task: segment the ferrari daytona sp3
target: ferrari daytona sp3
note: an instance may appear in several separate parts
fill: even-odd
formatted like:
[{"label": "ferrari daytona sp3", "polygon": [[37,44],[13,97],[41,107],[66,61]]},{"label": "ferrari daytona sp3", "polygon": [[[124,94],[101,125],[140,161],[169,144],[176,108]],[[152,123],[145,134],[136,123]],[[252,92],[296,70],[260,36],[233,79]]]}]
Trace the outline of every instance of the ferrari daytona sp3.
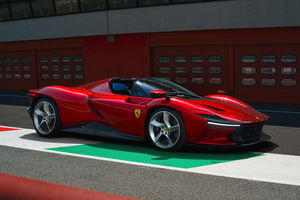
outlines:
[{"label": "ferrari daytona sp3", "polygon": [[263,126],[268,117],[238,99],[222,94],[213,94],[202,97],[166,79],[150,77],[151,78],[111,78],[94,82],[77,87],[49,86],[39,89],[29,90],[29,94],[31,105],[27,110],[33,121],[34,128],[39,135],[45,137],[54,137],[62,130],[102,136],[142,140],[147,139],[156,147],[163,150],[177,150],[181,148],[187,143],[206,145],[231,146],[244,146],[256,144],[271,138],[263,132]]}]

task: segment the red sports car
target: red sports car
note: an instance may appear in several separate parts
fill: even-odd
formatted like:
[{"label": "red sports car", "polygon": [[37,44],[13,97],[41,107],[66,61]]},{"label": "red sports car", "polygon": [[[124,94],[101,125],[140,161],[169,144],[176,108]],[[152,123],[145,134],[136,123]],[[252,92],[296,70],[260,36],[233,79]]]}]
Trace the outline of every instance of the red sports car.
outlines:
[{"label": "red sports car", "polygon": [[74,88],[59,86],[50,86],[35,90],[29,90],[31,105],[28,110],[38,135],[45,137],[52,137],[58,134],[61,129],[82,133],[113,137],[136,139],[141,140],[148,139],[155,147],[165,150],[178,150],[187,143],[207,145],[236,146],[252,145],[266,140],[271,137],[263,133],[263,126],[268,117],[238,99],[222,94],[215,94],[202,97],[166,79],[150,77],[152,78],[132,78],[128,79],[114,78],[94,82]]}]

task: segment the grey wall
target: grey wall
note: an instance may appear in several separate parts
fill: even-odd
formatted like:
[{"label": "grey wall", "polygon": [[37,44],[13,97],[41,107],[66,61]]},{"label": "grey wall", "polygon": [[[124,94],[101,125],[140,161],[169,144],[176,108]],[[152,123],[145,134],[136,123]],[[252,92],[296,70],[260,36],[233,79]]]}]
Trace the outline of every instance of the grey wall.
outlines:
[{"label": "grey wall", "polygon": [[69,15],[41,18],[4,22],[0,22],[0,42],[8,41],[12,41],[31,40],[53,38],[74,37],[79,36],[98,35],[102,35],[107,34],[107,12],[92,12],[94,13],[89,13]]},{"label": "grey wall", "polygon": [[51,38],[71,37],[80,36],[113,34],[147,32],[154,32],[188,30],[228,29],[237,28],[279,27],[300,26],[300,0],[233,0],[227,1],[198,3],[174,5],[128,9],[97,12],[44,18],[23,20],[0,23],[0,41],[10,41],[29,40]]},{"label": "grey wall", "polygon": [[211,2],[177,5],[167,6],[163,6],[155,8],[131,9],[133,10],[113,11],[109,12],[109,32],[114,33],[143,32],[177,31],[175,30],[196,30],[219,29],[244,28],[271,27],[300,26],[300,0],[234,0],[232,1]]}]

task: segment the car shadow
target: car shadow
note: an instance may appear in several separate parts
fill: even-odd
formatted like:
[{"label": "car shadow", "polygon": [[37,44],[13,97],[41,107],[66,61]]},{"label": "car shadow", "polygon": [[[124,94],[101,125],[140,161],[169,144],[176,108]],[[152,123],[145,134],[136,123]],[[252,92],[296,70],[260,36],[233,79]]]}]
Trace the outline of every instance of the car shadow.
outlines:
[{"label": "car shadow", "polygon": [[174,159],[186,160],[212,160],[211,162],[219,163],[219,162],[244,159],[260,156],[264,153],[269,152],[273,150],[279,146],[271,142],[265,142],[255,145],[247,147],[231,148],[217,148],[209,147],[211,148],[203,147],[200,145],[187,145],[179,151],[164,151],[154,148],[149,143],[117,139],[99,137],[89,136],[85,136],[78,134],[76,136],[72,134],[72,137],[86,138],[101,142],[102,143],[86,144],[94,151],[100,151],[123,152],[127,152],[134,155],[144,155],[151,156],[151,160],[156,161],[166,161]]},{"label": "car shadow", "polygon": [[179,151],[165,151],[159,150],[148,145],[141,146],[140,144],[127,144],[120,142],[113,142],[115,143],[109,142],[111,143],[86,144],[94,150],[97,151],[97,148],[101,153],[101,151],[118,152],[127,152],[131,155],[144,155],[150,156],[152,161],[166,161],[171,160],[178,159],[182,162],[189,161],[193,160],[191,161],[211,160],[212,164],[221,162],[225,162],[235,160],[246,159],[262,155],[262,153],[257,153],[251,152],[244,150],[227,150],[229,149],[223,150],[214,150],[204,149],[186,146],[186,147]]},{"label": "car shadow", "polygon": [[[258,156],[264,153],[269,152],[278,147],[277,145],[271,142],[265,142],[255,145],[247,147],[231,148],[222,148],[204,147],[200,145],[193,145],[187,144],[184,148],[179,151],[163,151],[155,148],[146,141],[135,141],[123,139],[119,139],[96,136],[87,135],[75,133],[64,132],[60,132],[59,136],[54,138],[44,138],[39,136],[35,133],[25,135],[21,137],[23,139],[44,142],[67,143],[75,143],[85,145],[92,149],[96,152],[108,151],[117,152],[127,152],[127,153],[151,156],[151,160],[158,161],[166,161],[171,159],[190,160],[213,160],[217,163],[221,161],[227,161],[234,160],[245,159]],[[82,152],[76,152],[79,154]]]},{"label": "car shadow", "polygon": [[[184,146],[185,147],[178,151],[167,151],[165,152],[172,153],[181,153],[179,152],[185,153],[183,152],[190,153],[216,153],[221,154],[244,153],[267,153],[273,151],[276,147],[277,149],[278,145],[272,142],[267,141],[261,143],[249,146],[243,147],[228,147],[224,148],[217,146],[211,146],[211,147],[192,144],[188,144]],[[95,142],[103,142],[124,145],[131,145],[139,147],[151,148],[158,151],[163,151],[153,147],[149,142],[145,141],[138,141],[122,139],[113,138],[97,136],[75,133],[63,132],[63,137],[67,137],[81,139],[89,140]]]},{"label": "car shadow", "polygon": [[[267,141],[261,143],[249,146],[243,147],[228,147],[224,148],[216,146],[214,147],[210,147],[198,145],[190,144],[185,145],[185,147],[179,151],[175,151],[178,152],[185,152],[189,153],[193,152],[200,153],[219,153],[223,154],[230,153],[248,153],[252,152],[259,153],[265,153],[273,151],[274,149],[278,147],[278,145],[274,143]],[[143,147],[147,147],[155,149],[149,142],[145,141],[138,141],[122,139],[113,138],[97,136],[74,133],[64,132],[62,137],[66,137],[75,138],[89,140],[96,142],[103,142],[119,144],[126,145],[131,145]],[[171,151],[166,151],[169,152],[173,152]],[[161,151],[163,150],[158,150]]]},{"label": "car shadow", "polygon": [[[81,144],[85,144],[88,142],[95,142],[95,140],[83,137],[77,137],[72,134],[70,136],[69,134],[64,132],[60,132],[57,137],[49,138],[42,137],[40,136],[36,133],[32,133],[24,135],[20,137],[22,139],[34,141],[41,142],[50,143],[48,142],[59,143],[66,143],[75,144],[73,143]],[[90,141],[87,140],[92,140]]]},{"label": "car shadow", "polygon": [[188,152],[208,153],[230,154],[235,153],[265,153],[272,152],[275,148],[279,147],[278,145],[272,142],[267,141],[261,143],[249,146],[243,147],[221,147],[217,146],[213,147],[214,146],[209,147],[205,146],[197,145],[190,144],[192,145],[186,145],[183,150],[183,151]]}]

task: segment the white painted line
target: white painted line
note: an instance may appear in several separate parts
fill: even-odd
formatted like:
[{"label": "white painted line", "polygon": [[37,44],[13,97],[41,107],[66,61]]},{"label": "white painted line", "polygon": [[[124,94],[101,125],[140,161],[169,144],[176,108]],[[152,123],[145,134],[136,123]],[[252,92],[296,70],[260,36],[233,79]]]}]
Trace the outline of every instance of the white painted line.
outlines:
[{"label": "white painted line", "polygon": [[[65,155],[85,158],[108,161],[129,164],[138,166],[151,167],[172,170],[203,174],[218,176],[235,178],[267,182],[300,186],[300,175],[299,171],[300,163],[300,156],[284,155],[267,153],[257,157],[233,161],[211,165],[186,169],[149,164],[105,158],[83,155],[63,152],[59,152],[45,149],[52,148],[88,144],[92,144],[99,143],[99,141],[84,140],[82,139],[62,137],[58,138],[43,138],[38,136],[33,129],[20,129],[22,130],[6,131],[0,131],[0,145],[8,146],[18,148],[41,151],[45,152]],[[11,128],[17,128],[15,127],[8,127]],[[2,126],[7,127],[9,126]]]},{"label": "white painted line", "polygon": [[192,168],[191,167],[190,171],[198,173],[202,173],[212,175],[224,176],[228,177],[244,179],[260,181],[276,183],[294,185],[300,186],[300,175],[299,171],[300,165],[300,156],[284,155],[267,153],[262,156],[252,157],[247,159],[232,161],[231,162],[219,163],[214,165]]},{"label": "white painted line", "polygon": [[300,114],[300,112],[289,111],[285,111],[273,110],[258,110],[261,112],[267,112],[280,113],[295,114]]},{"label": "white painted line", "polygon": [[[47,148],[54,148],[61,147],[78,145],[100,143],[98,142],[74,138],[67,138],[62,137],[58,138],[44,138],[37,135],[34,129],[22,129],[20,130],[0,131],[0,145],[8,146],[26,149],[42,151]],[[7,127],[9,128],[14,128],[16,127]],[[8,126],[0,126],[2,127],[6,127]]]},{"label": "white painted line", "polygon": [[295,156],[275,154],[266,154],[262,155],[262,156],[239,160],[198,167],[186,169],[180,168],[157,165],[152,164],[142,163],[120,160],[98,157],[62,152],[58,152],[50,150],[43,150],[47,152],[78,157],[121,163],[140,166],[157,168],[173,170],[193,173],[210,175],[242,179],[274,183],[292,185],[300,186],[300,175],[299,171],[300,161],[300,156]]}]

